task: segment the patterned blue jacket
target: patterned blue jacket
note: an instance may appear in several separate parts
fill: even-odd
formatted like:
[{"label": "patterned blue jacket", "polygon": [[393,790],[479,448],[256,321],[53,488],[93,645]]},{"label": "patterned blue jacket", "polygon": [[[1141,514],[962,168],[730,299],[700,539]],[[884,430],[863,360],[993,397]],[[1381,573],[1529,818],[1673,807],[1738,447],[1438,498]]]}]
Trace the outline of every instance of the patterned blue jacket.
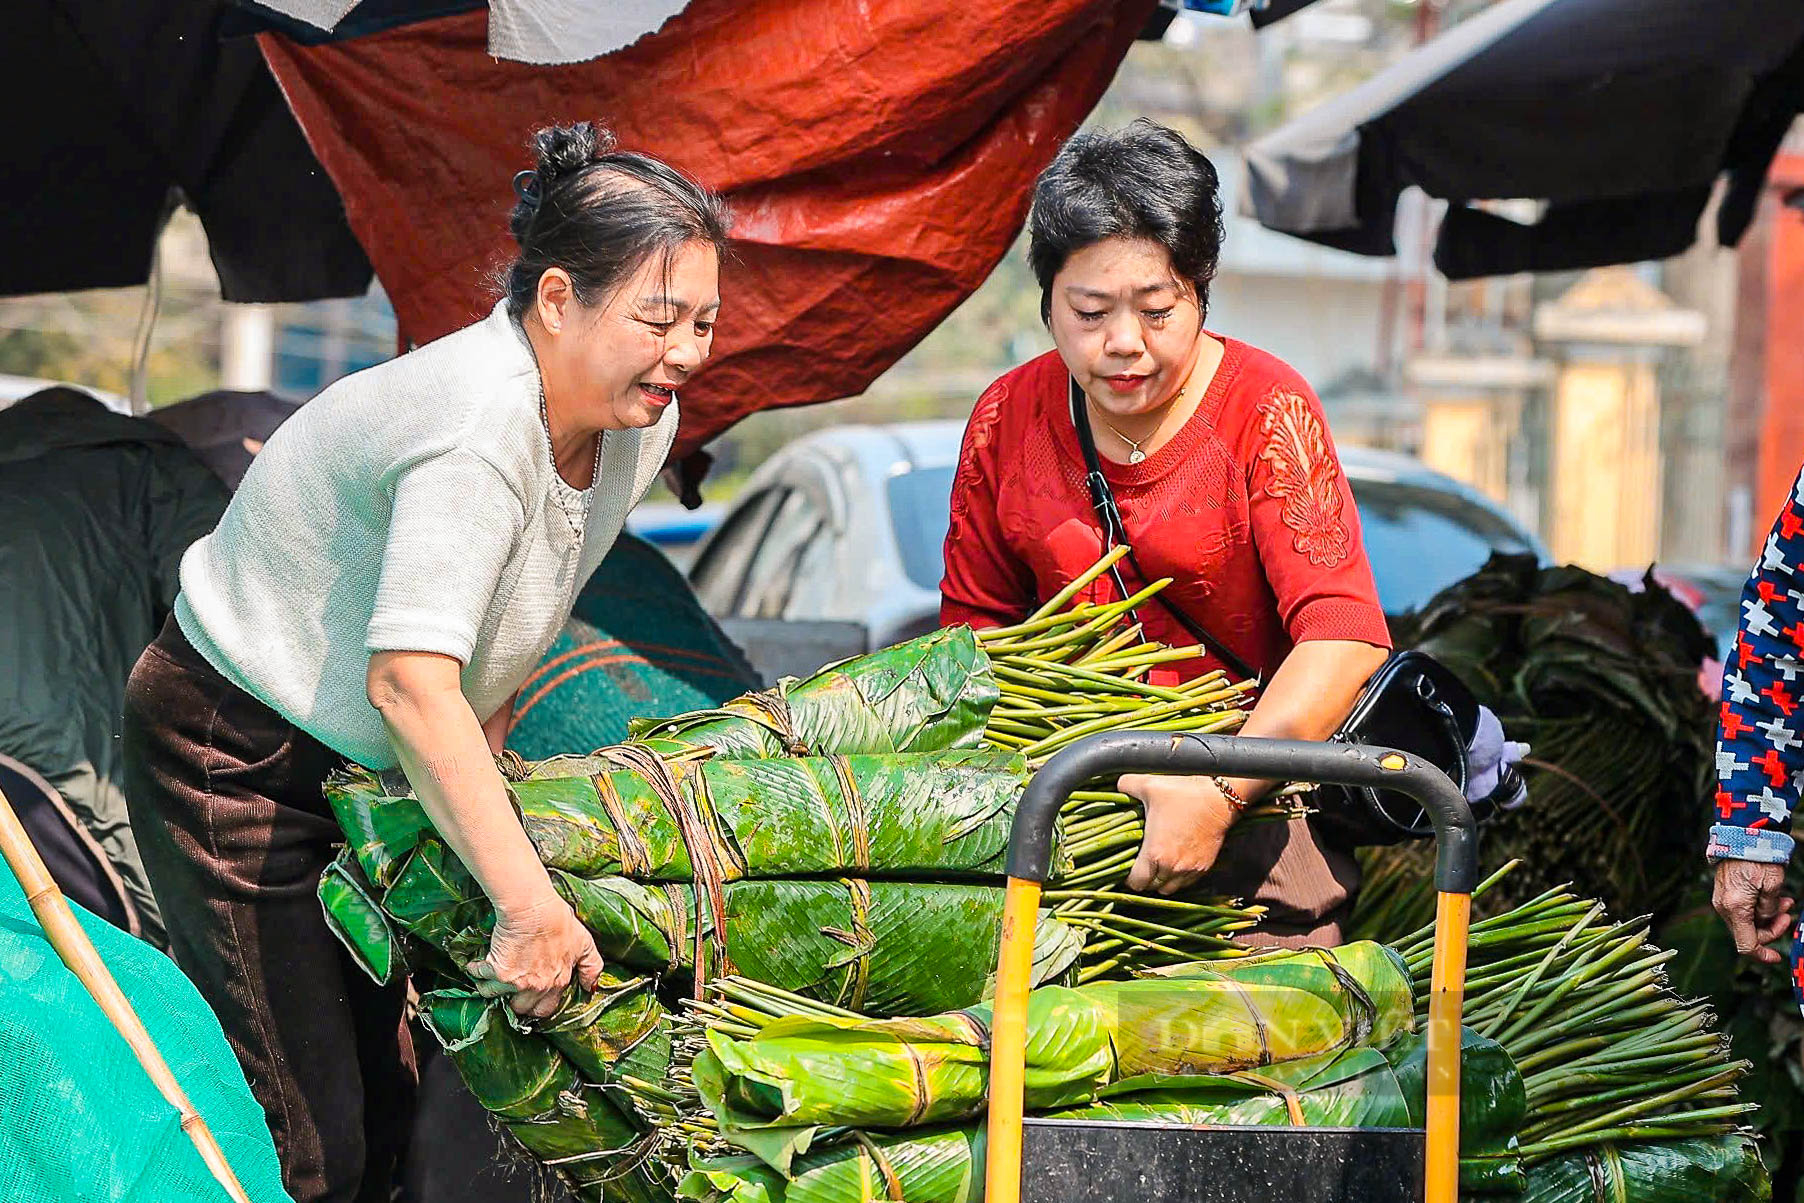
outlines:
[{"label": "patterned blue jacket", "polygon": [[[1789,861],[1795,844],[1790,829],[1804,779],[1804,476],[1801,472],[1743,592],[1736,646],[1725,666],[1716,755],[1718,782],[1708,853],[1712,861],[1730,858],[1781,864]],[[1793,982],[1804,1007],[1803,927],[1793,941]]]}]

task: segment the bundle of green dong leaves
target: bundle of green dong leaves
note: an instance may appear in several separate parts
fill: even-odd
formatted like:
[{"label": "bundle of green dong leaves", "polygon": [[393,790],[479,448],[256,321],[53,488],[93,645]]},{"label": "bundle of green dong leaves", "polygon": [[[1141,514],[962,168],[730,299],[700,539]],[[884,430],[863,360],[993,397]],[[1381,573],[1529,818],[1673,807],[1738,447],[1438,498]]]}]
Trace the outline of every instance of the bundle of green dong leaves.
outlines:
[{"label": "bundle of green dong leaves", "polygon": [[[1029,774],[1027,758],[988,741],[985,729],[1002,694],[980,640],[963,628],[939,632],[701,712],[636,724],[630,743],[529,764],[503,759],[511,803],[558,889],[593,934],[609,969],[592,995],[573,991],[552,1021],[529,1026],[477,992],[464,967],[484,957],[495,916],[474,878],[436,832],[399,772],[348,771],[327,786],[348,845],[320,883],[329,924],[378,981],[412,974],[423,1013],[478,1098],[534,1156],[553,1166],[580,1197],[642,1198],[658,1176],[647,1152],[669,1133],[656,1085],[670,1073],[671,1007],[723,976],[741,976],[857,1013],[906,1017],[979,1004],[993,972],[1001,915],[1003,865],[1014,804]],[[1128,970],[1171,961],[1236,953],[1229,936],[1257,923],[1257,913],[1211,899],[1163,909],[1117,892],[1125,867],[1089,874],[1051,901],[1038,926],[1036,980],[1073,981],[1088,961]],[[1216,723],[1238,719],[1240,690],[1196,703]],[[1129,687],[1142,670],[1106,666],[1094,676]],[[1091,841],[1090,860],[1119,859],[1118,843]],[[1103,795],[1111,814],[1126,805],[1118,795]],[[1060,857],[1064,877],[1081,868]]]}]

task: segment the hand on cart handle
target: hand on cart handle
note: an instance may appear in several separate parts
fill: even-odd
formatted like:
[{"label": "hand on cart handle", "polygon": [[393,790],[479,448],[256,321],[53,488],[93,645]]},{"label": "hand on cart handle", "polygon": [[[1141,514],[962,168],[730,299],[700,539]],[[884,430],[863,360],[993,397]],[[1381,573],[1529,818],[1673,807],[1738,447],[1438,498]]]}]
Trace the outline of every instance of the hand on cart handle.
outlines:
[{"label": "hand on cart handle", "polygon": [[1215,862],[1236,816],[1236,808],[1209,777],[1129,774],[1119,778],[1118,790],[1143,802],[1145,809],[1145,828],[1139,855],[1125,882],[1130,890],[1172,895],[1190,888]]}]

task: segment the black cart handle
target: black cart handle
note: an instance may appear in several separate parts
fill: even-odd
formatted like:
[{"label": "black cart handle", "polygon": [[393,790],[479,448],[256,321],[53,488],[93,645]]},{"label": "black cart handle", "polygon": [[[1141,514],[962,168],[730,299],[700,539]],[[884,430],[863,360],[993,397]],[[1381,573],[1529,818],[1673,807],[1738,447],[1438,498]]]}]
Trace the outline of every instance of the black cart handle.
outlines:
[{"label": "black cart handle", "polygon": [[1478,837],[1472,810],[1460,789],[1437,767],[1409,753],[1375,746],[1186,733],[1130,732],[1090,735],[1061,750],[1035,773],[1016,806],[1008,853],[1008,876],[1043,883],[1050,877],[1052,849],[1059,811],[1072,793],[1101,778],[1131,773],[1221,776],[1372,787],[1402,792],[1421,804],[1433,823],[1437,844],[1436,887],[1442,893],[1469,894],[1478,883]]}]

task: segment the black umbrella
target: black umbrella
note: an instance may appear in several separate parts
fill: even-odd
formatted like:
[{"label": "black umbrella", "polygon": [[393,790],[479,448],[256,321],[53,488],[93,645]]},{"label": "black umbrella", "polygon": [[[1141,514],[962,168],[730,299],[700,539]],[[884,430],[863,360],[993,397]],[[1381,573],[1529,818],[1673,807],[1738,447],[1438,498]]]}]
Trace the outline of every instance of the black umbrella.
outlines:
[{"label": "black umbrella", "polygon": [[0,111],[7,115],[0,154],[0,295],[136,285],[146,281],[155,240],[178,196],[197,212],[205,228],[225,299],[233,301],[297,301],[366,293],[372,267],[347,226],[339,194],[313,155],[252,39],[220,40],[221,5],[203,0],[11,0],[0,45]]},{"label": "black umbrella", "polygon": [[[1356,88],[1253,143],[1246,152],[1249,212],[1270,228],[1363,254],[1392,255],[1395,203],[1409,185],[1451,202],[1435,248],[1435,264],[1450,278],[1587,267],[1665,257],[1688,248],[1717,178],[1726,174],[1730,187],[1718,214],[1718,240],[1731,246],[1749,223],[1767,167],[1804,100],[1804,4],[1796,0],[1500,0]],[[1507,199],[1544,201],[1534,224],[1517,223],[1472,202]]]}]

